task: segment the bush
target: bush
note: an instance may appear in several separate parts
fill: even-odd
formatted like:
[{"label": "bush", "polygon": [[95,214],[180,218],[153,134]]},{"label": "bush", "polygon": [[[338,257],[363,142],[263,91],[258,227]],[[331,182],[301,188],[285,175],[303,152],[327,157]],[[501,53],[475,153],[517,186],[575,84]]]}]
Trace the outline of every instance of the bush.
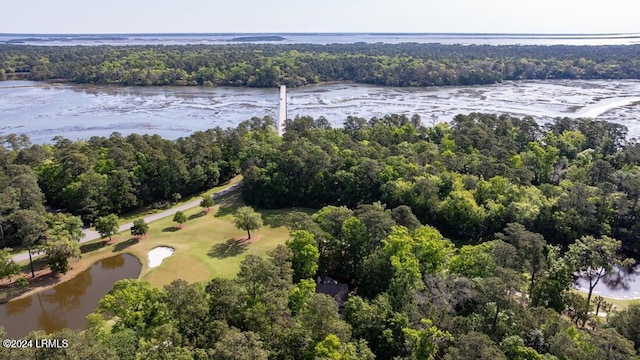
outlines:
[{"label": "bush", "polygon": [[14,286],[15,285],[22,288],[29,286],[29,281],[24,277],[20,277],[14,282]]}]

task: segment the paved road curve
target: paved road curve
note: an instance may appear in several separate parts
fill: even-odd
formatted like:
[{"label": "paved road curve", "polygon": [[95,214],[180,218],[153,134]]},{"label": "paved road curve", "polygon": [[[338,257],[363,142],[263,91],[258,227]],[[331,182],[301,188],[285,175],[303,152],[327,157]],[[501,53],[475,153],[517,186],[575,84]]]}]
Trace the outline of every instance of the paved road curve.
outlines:
[{"label": "paved road curve", "polygon": [[[174,215],[178,211],[184,211],[199,206],[202,198],[197,199],[179,206],[169,209],[144,217],[144,221],[148,223],[167,217]],[[88,229],[83,229],[84,237],[78,242],[82,243],[98,239],[100,238],[100,234],[96,231]],[[220,197],[241,187],[243,182],[239,182],[215,193],[211,196],[215,199]],[[29,260],[28,252],[13,255],[13,261],[18,262]],[[120,226],[119,231],[120,232],[128,231],[133,225],[133,221]],[[41,255],[41,253],[32,253],[33,257],[34,258]]]}]

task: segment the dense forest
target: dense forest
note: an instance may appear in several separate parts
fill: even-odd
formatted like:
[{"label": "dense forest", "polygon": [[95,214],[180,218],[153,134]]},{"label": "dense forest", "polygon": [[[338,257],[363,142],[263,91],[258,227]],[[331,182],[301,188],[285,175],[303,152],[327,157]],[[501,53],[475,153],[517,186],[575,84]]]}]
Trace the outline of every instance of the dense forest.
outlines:
[{"label": "dense forest", "polygon": [[[20,200],[29,196],[44,197],[49,208],[53,210],[65,210],[81,217],[86,224],[91,224],[98,217],[110,214],[118,214],[149,205],[162,207],[181,198],[210,188],[226,181],[240,172],[240,157],[245,135],[251,130],[248,120],[236,128],[224,130],[220,128],[194,133],[188,137],[172,141],[156,136],[134,134],[124,137],[115,132],[110,138],[93,137],[86,141],[73,142],[61,137],[56,137],[52,144],[32,145],[25,136],[8,135],[2,139],[7,146],[0,153],[0,160],[4,165],[0,175],[2,189],[0,201],[11,210],[9,204],[14,203],[16,208],[30,208],[32,203],[41,202]],[[6,245],[14,245],[12,225],[6,222],[5,227]]]},{"label": "dense forest", "polygon": [[[636,359],[640,344],[640,305],[616,312],[601,296],[581,296],[570,290],[578,271],[595,282],[614,265],[628,266],[639,251],[640,144],[627,141],[625,126],[592,120],[562,118],[542,127],[529,117],[473,113],[456,117],[452,123],[424,127],[419,116],[392,115],[368,119],[349,117],[342,128],[332,129],[324,118],[298,117],[287,122],[287,134],[278,138],[271,118],[254,118],[231,130],[213,129],[173,141],[146,135],[113,136],[73,142],[59,137],[52,144],[31,145],[25,136],[5,136],[0,151],[0,218],[5,244],[58,247],[74,241],[77,217],[47,215],[44,206],[63,209],[89,223],[99,216],[166,201],[211,187],[241,172],[244,177],[243,197],[248,204],[263,208],[299,206],[318,209],[313,215],[295,211],[285,220],[292,232],[286,244],[271,251],[268,257],[246,256],[236,280],[213,279],[208,284],[189,284],[178,280],[160,290],[138,280],[120,281],[100,303],[86,332],[66,330],[55,334],[33,333],[27,338],[66,338],[72,346],[66,349],[0,349],[2,359],[46,358],[123,359]],[[318,276],[329,276],[349,286],[350,299],[340,307],[332,297],[314,293]]]},{"label": "dense forest", "polygon": [[297,86],[328,81],[351,81],[373,84],[399,86],[432,86],[490,84],[507,80],[541,79],[640,79],[640,45],[618,46],[511,46],[415,44],[357,44],[312,45],[308,44],[282,45],[243,44],[239,45],[121,46],[58,47],[14,45],[0,45],[0,80],[15,78],[35,80],[63,80],[78,83],[131,85],[218,85],[270,87],[282,84]]}]

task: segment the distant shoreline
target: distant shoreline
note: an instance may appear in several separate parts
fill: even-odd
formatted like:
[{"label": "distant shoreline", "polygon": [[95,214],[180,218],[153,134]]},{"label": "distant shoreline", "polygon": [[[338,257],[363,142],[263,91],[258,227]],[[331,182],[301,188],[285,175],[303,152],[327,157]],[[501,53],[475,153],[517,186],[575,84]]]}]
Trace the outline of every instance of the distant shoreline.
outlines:
[{"label": "distant shoreline", "polygon": [[457,36],[541,36],[547,37],[560,36],[585,36],[589,37],[612,36],[640,36],[640,32],[636,33],[512,33],[508,32],[504,33],[461,32],[463,33],[449,32],[226,32],[182,33],[178,32],[176,33],[0,33],[0,36],[25,36],[48,37],[109,36],[107,37],[131,36],[215,36],[219,35],[236,36],[260,36],[283,35],[309,36],[324,35],[424,35],[429,35],[440,36],[444,35]]},{"label": "distant shoreline", "polygon": [[251,43],[278,42],[288,44],[324,44],[383,43],[387,44],[408,43],[423,43],[497,45],[625,45],[640,44],[640,33],[603,33],[599,34],[559,33],[382,33],[374,32],[294,33],[287,32],[283,33],[134,33],[74,34],[0,33],[0,44],[69,46],[78,45],[165,45]]},{"label": "distant shoreline", "polygon": [[235,37],[227,41],[236,42],[251,42],[272,41],[282,41],[287,40],[287,39],[281,36],[269,35],[259,35],[255,36],[251,36]]}]

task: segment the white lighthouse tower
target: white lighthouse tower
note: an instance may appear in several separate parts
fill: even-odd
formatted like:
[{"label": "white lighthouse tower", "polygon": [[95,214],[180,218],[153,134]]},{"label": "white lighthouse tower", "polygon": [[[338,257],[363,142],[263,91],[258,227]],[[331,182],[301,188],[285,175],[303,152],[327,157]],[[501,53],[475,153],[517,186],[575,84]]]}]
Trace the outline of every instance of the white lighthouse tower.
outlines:
[{"label": "white lighthouse tower", "polygon": [[279,136],[282,136],[286,131],[287,107],[287,102],[286,95],[287,97],[286,85],[280,85],[279,111],[279,115],[277,121],[277,132]]}]

